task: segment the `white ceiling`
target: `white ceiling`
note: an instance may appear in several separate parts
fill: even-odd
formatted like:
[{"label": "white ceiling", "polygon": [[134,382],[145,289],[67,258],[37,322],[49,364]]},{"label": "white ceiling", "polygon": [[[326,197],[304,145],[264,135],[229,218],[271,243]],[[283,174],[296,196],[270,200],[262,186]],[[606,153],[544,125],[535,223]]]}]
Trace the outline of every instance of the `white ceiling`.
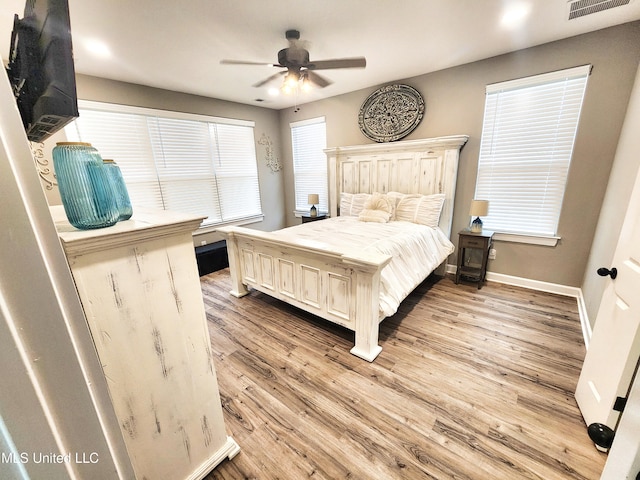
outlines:
[{"label": "white ceiling", "polygon": [[[299,95],[299,104],[402,79],[619,24],[640,19],[640,0],[633,0],[630,4],[569,21],[567,17],[567,0],[102,0],[69,0],[76,72],[139,84],[277,109],[292,106],[297,99],[288,96],[270,97],[266,87],[256,88],[250,86],[276,72],[273,67],[221,65],[219,60],[230,59],[276,63],[278,50],[288,46],[283,33],[288,29],[298,29],[309,50],[312,61],[344,57],[366,56],[366,69],[330,70],[318,72],[333,82],[330,86]],[[6,61],[14,12],[23,17],[25,0],[3,0],[0,4],[0,53]],[[507,8],[516,5],[531,9],[523,24],[506,28],[500,21]],[[90,40],[100,40],[108,46],[111,55],[105,58],[90,53],[84,43]]]}]

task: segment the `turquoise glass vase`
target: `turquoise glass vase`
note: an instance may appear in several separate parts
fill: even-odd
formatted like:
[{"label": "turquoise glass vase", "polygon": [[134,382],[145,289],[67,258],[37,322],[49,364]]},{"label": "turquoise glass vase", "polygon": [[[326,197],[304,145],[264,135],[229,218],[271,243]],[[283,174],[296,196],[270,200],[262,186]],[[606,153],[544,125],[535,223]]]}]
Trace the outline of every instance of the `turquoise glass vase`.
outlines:
[{"label": "turquoise glass vase", "polygon": [[108,159],[104,159],[103,162],[113,188],[117,207],[119,214],[119,221],[127,220],[131,217],[133,212],[128,190],[124,181],[121,170],[114,160]]},{"label": "turquoise glass vase", "polygon": [[118,221],[119,215],[112,186],[100,155],[97,150],[88,143],[74,142],[59,142],[53,150],[53,163],[61,198],[67,218],[74,227],[85,230],[107,227],[113,225]]}]

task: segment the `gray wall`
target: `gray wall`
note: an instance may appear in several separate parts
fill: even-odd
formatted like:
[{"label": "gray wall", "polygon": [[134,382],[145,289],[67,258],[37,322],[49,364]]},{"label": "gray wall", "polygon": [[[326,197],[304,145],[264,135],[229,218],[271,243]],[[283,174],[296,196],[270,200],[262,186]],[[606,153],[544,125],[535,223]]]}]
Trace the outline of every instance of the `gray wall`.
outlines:
[{"label": "gray wall", "polygon": [[[628,101],[640,57],[640,21],[627,24],[412,78],[397,81],[409,84],[421,92],[426,102],[426,115],[418,128],[408,136],[406,140],[456,134],[466,134],[470,137],[461,154],[453,228],[454,232],[464,229],[469,223],[468,209],[474,194],[484,106],[485,86],[491,83],[587,64],[594,65],[589,80],[559,225],[559,234],[562,238],[557,246],[549,247],[496,241],[497,259],[489,262],[489,271],[546,282],[579,287],[582,283],[586,265]],[[329,147],[357,144],[372,143],[358,130],[357,119],[359,107],[378,86],[325,100],[302,105],[297,113],[290,109],[280,111],[281,142],[285,173],[287,224],[295,224],[294,209],[289,122],[325,115],[327,123],[327,142]],[[455,263],[452,256],[448,263]]]}]

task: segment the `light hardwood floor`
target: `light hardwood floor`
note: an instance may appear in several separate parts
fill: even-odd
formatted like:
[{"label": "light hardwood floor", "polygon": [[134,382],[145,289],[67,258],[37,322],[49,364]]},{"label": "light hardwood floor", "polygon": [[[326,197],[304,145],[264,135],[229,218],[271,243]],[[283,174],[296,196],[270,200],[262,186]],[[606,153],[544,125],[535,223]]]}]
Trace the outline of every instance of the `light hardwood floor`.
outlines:
[{"label": "light hardwood floor", "polygon": [[455,285],[451,278],[425,280],[401,305],[398,313],[382,322],[380,338],[383,353],[371,364],[350,354],[354,334],[255,291],[240,300],[231,296],[228,269],[201,277],[201,281],[227,429],[242,449],[232,461],[225,460],[206,479],[511,479],[598,479],[606,459],[590,442],[573,394],[585,351],[582,338],[575,299],[488,282],[480,291],[473,285]]}]

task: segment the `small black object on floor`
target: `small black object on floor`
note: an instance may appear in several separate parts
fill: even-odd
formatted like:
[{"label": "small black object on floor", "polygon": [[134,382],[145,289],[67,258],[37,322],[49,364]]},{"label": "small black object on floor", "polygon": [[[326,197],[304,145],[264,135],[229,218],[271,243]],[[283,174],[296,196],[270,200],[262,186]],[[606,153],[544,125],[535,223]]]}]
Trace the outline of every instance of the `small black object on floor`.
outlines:
[{"label": "small black object on floor", "polygon": [[228,267],[228,259],[226,241],[222,240],[223,241],[216,242],[206,245],[200,246],[195,248],[196,257],[198,266],[199,276],[202,276],[224,268]]}]

